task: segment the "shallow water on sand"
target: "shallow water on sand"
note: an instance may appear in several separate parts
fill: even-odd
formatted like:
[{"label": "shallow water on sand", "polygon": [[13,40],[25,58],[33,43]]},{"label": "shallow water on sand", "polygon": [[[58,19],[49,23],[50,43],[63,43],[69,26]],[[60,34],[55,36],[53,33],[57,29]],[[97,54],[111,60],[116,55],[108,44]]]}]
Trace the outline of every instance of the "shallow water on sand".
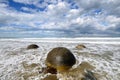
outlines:
[{"label": "shallow water on sand", "polygon": [[[32,42],[31,41],[27,41],[5,40],[0,40],[0,80],[42,80],[43,78],[51,74],[40,74],[39,71],[41,71],[42,67],[45,67],[45,59],[47,55],[48,52],[53,48],[63,46],[61,47],[66,47],[72,51],[75,56],[77,60],[76,64],[73,67],[69,72],[60,74],[60,73],[57,74],[57,78],[59,78],[59,80],[80,80],[83,75],[82,74],[83,71],[85,67],[95,73],[95,75],[98,79],[99,80],[120,80],[120,44],[106,44],[100,43],[102,44],[92,43],[67,43],[63,42],[59,43],[47,42],[40,42],[36,41]],[[38,49],[34,50],[27,50],[26,48],[29,44],[33,44],[33,43],[38,45],[39,47]],[[84,49],[80,50],[75,48],[78,44],[83,44],[87,47]],[[82,62],[86,62],[86,64],[82,66],[80,65]]]}]

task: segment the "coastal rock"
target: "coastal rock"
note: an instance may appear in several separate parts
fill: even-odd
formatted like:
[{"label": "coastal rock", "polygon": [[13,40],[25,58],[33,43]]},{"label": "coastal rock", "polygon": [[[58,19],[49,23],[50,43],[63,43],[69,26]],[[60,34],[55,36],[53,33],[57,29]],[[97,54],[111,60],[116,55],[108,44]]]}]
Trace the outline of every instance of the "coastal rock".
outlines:
[{"label": "coastal rock", "polygon": [[49,75],[43,79],[41,80],[60,80],[56,78],[58,77],[57,76],[52,74],[50,75]]},{"label": "coastal rock", "polygon": [[47,74],[45,73],[57,74],[57,70],[54,68],[50,67],[46,67],[41,69],[43,70],[38,72],[41,73],[42,73]]},{"label": "coastal rock", "polygon": [[92,72],[89,70],[88,69],[84,76],[85,77],[80,80],[97,80],[93,73],[94,72]]},{"label": "coastal rock", "polygon": [[80,44],[75,47],[78,49],[82,49],[86,48],[86,46],[82,44]]},{"label": "coastal rock", "polygon": [[62,72],[69,70],[76,62],[76,60],[74,56],[70,50],[64,47],[55,47],[57,48],[53,48],[48,54],[46,59],[46,63],[47,67],[51,68],[49,67],[57,69],[57,71]]},{"label": "coastal rock", "polygon": [[35,44],[31,44],[29,45],[28,45],[27,49],[35,49],[39,48],[39,46]]}]

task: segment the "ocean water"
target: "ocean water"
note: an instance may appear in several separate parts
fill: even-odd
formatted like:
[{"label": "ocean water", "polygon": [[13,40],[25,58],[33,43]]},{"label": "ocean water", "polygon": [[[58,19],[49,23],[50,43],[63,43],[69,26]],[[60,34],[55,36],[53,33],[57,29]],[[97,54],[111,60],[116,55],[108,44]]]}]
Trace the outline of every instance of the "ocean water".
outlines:
[{"label": "ocean water", "polygon": [[[51,75],[49,74],[40,74],[39,71],[41,71],[42,67],[45,67],[45,60],[48,52],[52,49],[56,47],[65,47],[71,50],[72,52],[75,56],[77,60],[76,64],[73,66],[73,70],[74,68],[78,68],[78,70],[76,71],[71,72],[67,74],[62,75],[63,74],[58,73],[57,78],[58,76],[59,80],[80,80],[80,72],[78,67],[82,62],[86,62],[90,64],[90,65],[94,67],[92,70],[97,76],[98,80],[120,80],[120,38],[59,38],[61,39],[54,38],[50,39],[50,38],[21,38],[17,39],[0,39],[0,80],[41,80],[48,75]],[[36,44],[40,47],[38,49],[32,50],[28,50],[26,49],[29,44]],[[82,44],[86,46],[87,47],[81,50],[76,48],[76,46],[79,44]]]}]

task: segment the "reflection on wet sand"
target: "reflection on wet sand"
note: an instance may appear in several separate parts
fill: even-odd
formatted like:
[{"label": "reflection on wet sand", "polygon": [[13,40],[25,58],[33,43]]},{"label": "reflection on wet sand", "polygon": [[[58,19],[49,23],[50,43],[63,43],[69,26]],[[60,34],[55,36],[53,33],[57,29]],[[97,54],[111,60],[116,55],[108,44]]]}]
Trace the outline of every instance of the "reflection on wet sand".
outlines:
[{"label": "reflection on wet sand", "polygon": [[41,80],[60,80],[56,78],[58,77],[54,74],[52,74],[47,76],[43,79]]},{"label": "reflection on wet sand", "polygon": [[[67,72],[63,73],[59,73],[58,76],[60,79],[65,80],[82,80],[85,76],[85,75],[87,72],[87,70],[92,71],[94,68],[95,70],[95,67],[91,65],[87,62],[82,62],[78,67]],[[95,77],[94,74],[93,77]]]},{"label": "reflection on wet sand", "polygon": [[55,75],[56,74],[52,75],[54,74],[49,75],[42,80],[60,80],[58,79],[63,80],[89,80],[87,79],[92,80],[97,80],[97,78],[96,74],[95,74],[91,71],[95,69],[95,67],[91,65],[87,62],[82,62],[77,68],[73,69],[70,70],[66,72],[61,72],[63,73],[59,72],[61,73],[57,72],[59,73]]}]

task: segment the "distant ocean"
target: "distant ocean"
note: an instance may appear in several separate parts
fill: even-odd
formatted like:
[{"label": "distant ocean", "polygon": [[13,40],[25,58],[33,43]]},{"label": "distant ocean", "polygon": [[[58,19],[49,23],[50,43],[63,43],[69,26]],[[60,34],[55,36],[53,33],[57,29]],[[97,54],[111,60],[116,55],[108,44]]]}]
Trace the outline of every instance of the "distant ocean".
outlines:
[{"label": "distant ocean", "polygon": [[97,38],[91,38],[83,37],[81,38],[0,38],[0,41],[8,41],[6,40],[13,41],[20,41],[33,42],[58,42],[56,43],[60,42],[63,43],[61,42],[68,43],[93,43],[102,44],[100,43],[107,44],[120,44],[120,38],[119,37],[115,38],[106,38],[108,37],[104,38],[99,38],[95,37]]}]

